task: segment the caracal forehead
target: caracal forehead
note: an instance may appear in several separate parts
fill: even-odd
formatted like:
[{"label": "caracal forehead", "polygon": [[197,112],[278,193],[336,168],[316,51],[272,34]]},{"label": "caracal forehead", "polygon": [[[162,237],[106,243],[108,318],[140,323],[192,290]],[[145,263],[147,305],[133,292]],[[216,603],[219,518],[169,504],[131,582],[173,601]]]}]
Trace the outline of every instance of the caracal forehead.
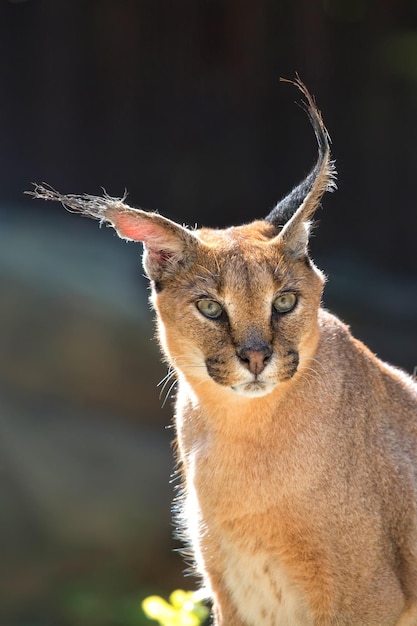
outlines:
[{"label": "caracal forehead", "polygon": [[220,229],[203,228],[197,231],[199,238],[208,244],[228,248],[237,244],[253,244],[257,242],[261,242],[268,243],[277,233],[276,228],[267,222],[259,220],[252,223],[220,230]]},{"label": "caracal forehead", "polygon": [[281,283],[295,278],[295,269],[293,264],[288,263],[276,238],[276,229],[265,222],[258,221],[251,224],[221,230],[203,229],[197,231],[199,238],[208,246],[204,248],[206,257],[203,262],[208,270],[216,268],[218,275],[218,281],[222,287],[235,288],[241,292],[253,293],[274,286],[279,287]]}]

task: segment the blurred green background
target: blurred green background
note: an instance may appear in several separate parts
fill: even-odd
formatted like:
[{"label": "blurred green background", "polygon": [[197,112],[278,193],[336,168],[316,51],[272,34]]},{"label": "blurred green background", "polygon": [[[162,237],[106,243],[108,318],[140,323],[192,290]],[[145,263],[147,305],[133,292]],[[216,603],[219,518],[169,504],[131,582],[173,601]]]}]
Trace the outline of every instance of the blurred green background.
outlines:
[{"label": "blurred green background", "polygon": [[62,207],[33,201],[23,195],[33,181],[46,181],[64,193],[101,193],[101,185],[113,196],[129,190],[129,202],[191,225],[225,226],[261,217],[309,171],[316,154],[315,139],[305,114],[293,102],[301,99],[293,87],[279,83],[279,76],[292,77],[297,70],[317,99],[332,137],[339,175],[339,191],[325,199],[312,243],[312,256],[329,277],[324,299],[377,354],[411,371],[417,363],[416,207],[415,200],[417,125],[417,2],[413,0],[229,0],[0,0],[0,447],[0,626],[133,626],[143,623],[138,602],[147,593],[166,593],[176,587],[194,588],[195,580],[183,577],[184,566],[173,538],[170,510],[176,483],[169,480],[173,470],[170,397],[163,408],[157,384],[165,374],[155,342],[140,261],[141,246],[119,241],[113,231],[65,212]]}]

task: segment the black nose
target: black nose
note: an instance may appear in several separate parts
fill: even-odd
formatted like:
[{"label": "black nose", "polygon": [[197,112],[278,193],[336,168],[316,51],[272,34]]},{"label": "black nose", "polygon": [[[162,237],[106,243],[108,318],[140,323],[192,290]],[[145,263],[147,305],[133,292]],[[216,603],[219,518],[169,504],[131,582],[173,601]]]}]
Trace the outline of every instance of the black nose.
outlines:
[{"label": "black nose", "polygon": [[237,349],[237,354],[243,365],[254,375],[258,375],[263,371],[270,360],[272,355],[272,349],[266,343],[254,346],[243,346]]}]

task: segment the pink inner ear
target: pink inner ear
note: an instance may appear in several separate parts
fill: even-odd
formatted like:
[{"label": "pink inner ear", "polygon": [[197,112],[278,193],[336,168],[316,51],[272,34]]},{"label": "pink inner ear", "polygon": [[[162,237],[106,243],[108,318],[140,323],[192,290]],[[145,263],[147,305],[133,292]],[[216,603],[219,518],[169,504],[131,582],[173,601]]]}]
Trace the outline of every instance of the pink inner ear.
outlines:
[{"label": "pink inner ear", "polygon": [[163,264],[168,261],[171,257],[179,252],[181,248],[181,244],[178,238],[166,228],[162,225],[154,222],[150,219],[145,218],[140,215],[132,213],[122,213],[118,212],[113,214],[110,218],[118,233],[121,237],[135,241],[140,241],[144,243],[149,255],[158,263]]},{"label": "pink inner ear", "polygon": [[159,226],[153,224],[146,220],[127,214],[122,213],[117,215],[117,218],[114,220],[116,228],[120,236],[136,241],[140,241],[146,244],[152,245],[152,240],[162,240],[163,238],[164,230]]}]

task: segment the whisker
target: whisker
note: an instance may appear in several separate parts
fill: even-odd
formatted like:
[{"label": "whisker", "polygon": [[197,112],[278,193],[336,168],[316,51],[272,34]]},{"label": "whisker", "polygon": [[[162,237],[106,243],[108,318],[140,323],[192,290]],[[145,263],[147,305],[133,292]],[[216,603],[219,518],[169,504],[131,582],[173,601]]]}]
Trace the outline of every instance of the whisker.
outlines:
[{"label": "whisker", "polygon": [[323,378],[323,374],[318,371],[311,366],[309,366],[304,370],[307,372],[312,373],[317,376],[317,377],[321,379]]},{"label": "whisker", "polygon": [[326,374],[326,369],[324,365],[322,364],[320,360],[314,357],[313,357],[309,360],[316,365],[320,366],[320,367],[322,370],[323,374]]},{"label": "whisker", "polygon": [[326,370],[318,360],[315,364],[320,365],[322,372],[315,370],[311,365],[305,368],[301,373],[304,378],[309,381],[316,382],[317,384],[317,381],[327,389],[329,389],[329,384],[327,379],[325,375]]},{"label": "whisker", "polygon": [[174,370],[170,371],[169,371],[165,377],[157,384],[157,387],[161,387],[161,391],[163,391],[166,385],[174,375],[175,374]]},{"label": "whisker", "polygon": [[171,392],[174,388],[176,385],[178,381],[177,382],[176,378],[169,388],[166,394],[163,402],[161,407],[162,409],[165,405],[167,401],[170,396]]},{"label": "whisker", "polygon": [[174,373],[174,371],[172,367],[169,367],[167,374],[165,375],[157,385],[157,387],[158,387],[164,384],[171,378]]},{"label": "whisker", "polygon": [[315,372],[310,371],[306,369],[304,370],[303,370],[301,374],[302,378],[310,382],[315,382],[317,379],[317,373]]},{"label": "whisker", "polygon": [[[159,395],[159,399],[161,399],[167,386],[172,379],[174,378],[175,374],[175,372],[172,372],[169,377],[165,380],[164,384],[161,389]],[[176,378],[174,381],[174,385],[177,381],[177,380]],[[172,388],[172,385],[171,386]]]},{"label": "whisker", "polygon": [[166,387],[175,375],[176,377],[176,372],[174,368],[170,366],[166,375],[158,384],[158,387],[162,385],[159,395],[160,400],[162,396]]}]

